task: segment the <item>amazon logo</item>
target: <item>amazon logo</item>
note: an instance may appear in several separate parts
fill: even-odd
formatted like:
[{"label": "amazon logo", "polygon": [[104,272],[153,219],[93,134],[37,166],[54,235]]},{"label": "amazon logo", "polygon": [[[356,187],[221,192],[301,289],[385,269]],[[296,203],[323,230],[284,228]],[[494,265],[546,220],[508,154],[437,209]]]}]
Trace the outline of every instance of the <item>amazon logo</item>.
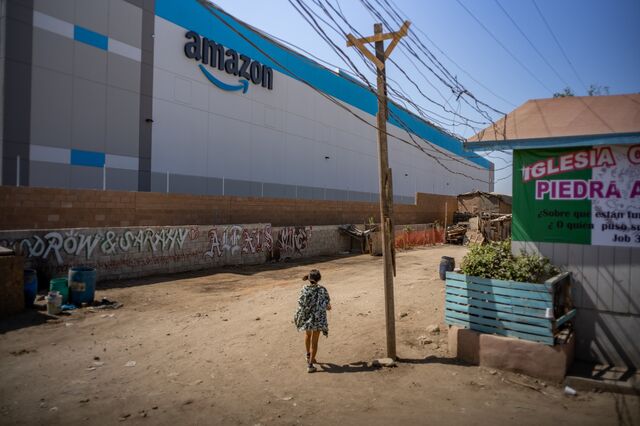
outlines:
[{"label": "amazon logo", "polygon": [[[227,49],[222,45],[206,38],[193,31],[188,31],[184,36],[190,40],[184,44],[184,52],[186,57],[202,62],[198,66],[201,71],[210,82],[223,90],[248,92],[249,82],[273,90],[273,69],[258,62],[243,54],[239,54],[233,49]],[[214,76],[207,68],[218,69],[232,75],[242,77],[238,81],[238,85],[227,84]]]}]

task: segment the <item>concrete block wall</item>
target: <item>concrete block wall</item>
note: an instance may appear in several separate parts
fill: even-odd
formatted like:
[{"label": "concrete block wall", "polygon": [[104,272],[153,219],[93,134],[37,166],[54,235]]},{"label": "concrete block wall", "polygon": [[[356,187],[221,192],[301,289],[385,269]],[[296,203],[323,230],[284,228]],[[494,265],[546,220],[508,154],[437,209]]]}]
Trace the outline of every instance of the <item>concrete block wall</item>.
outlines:
[{"label": "concrete block wall", "polygon": [[97,268],[99,281],[206,269],[227,265],[246,265],[323,255],[332,255],[349,249],[349,238],[341,234],[336,226],[323,226],[273,227],[269,224],[241,224],[237,225],[195,225],[168,227],[112,227],[0,231],[0,245],[12,248],[25,257],[26,265],[37,269],[41,280],[45,282],[52,277],[66,276],[70,266],[87,265]]},{"label": "concrete block wall", "polygon": [[[214,196],[117,191],[83,190],[25,187],[0,186],[0,229],[42,229],[143,226],[163,226],[250,223],[270,223],[274,226],[307,225],[335,225],[352,223],[361,224],[369,221],[370,217],[379,222],[379,207],[377,203],[367,202]],[[394,219],[396,225],[422,223],[442,222],[446,213],[450,224],[457,197],[443,195],[418,193],[414,204],[394,205]]]}]

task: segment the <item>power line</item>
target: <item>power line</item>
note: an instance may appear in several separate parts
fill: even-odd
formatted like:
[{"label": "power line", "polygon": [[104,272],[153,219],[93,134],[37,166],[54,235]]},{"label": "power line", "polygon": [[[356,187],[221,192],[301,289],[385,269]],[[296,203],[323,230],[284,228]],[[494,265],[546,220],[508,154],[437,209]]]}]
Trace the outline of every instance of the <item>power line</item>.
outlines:
[{"label": "power line", "polygon": [[548,22],[544,16],[541,10],[537,4],[535,0],[532,0],[532,4],[533,3],[538,13],[560,50],[562,54],[570,66],[578,80],[587,93],[588,89],[586,85],[579,75],[576,69],[568,57],[568,56],[559,41]]},{"label": "power line", "polygon": [[533,43],[503,6],[500,4],[499,0],[494,0],[495,2],[513,24],[520,33],[526,40],[529,44],[545,63],[568,88],[570,85],[559,73],[556,69],[546,58]]},{"label": "power line", "polygon": [[[458,79],[451,74],[447,69],[427,47],[421,42],[419,38],[412,33],[410,33],[408,40],[414,43],[438,69],[442,71],[451,84],[444,82],[440,76],[431,69],[413,49],[407,44],[401,45],[401,48],[405,48],[417,59],[456,95],[456,100],[460,99],[486,119],[491,123],[495,124],[490,115],[479,106],[482,106],[502,115],[506,115],[503,112],[498,110],[485,102],[481,101],[476,97],[467,89],[459,83]],[[372,6],[368,0],[360,0],[367,10],[371,13],[373,17],[379,19],[389,28],[392,28],[382,15]],[[393,15],[399,16],[397,12],[391,13],[379,0],[375,0],[378,4],[395,22],[398,26],[399,22]],[[474,105],[471,104],[469,100],[473,101]]]},{"label": "power line", "polygon": [[[378,128],[330,96],[315,87],[266,52],[247,37],[219,16],[217,12],[222,10],[205,0],[200,0],[202,5],[215,17],[224,25],[239,36],[245,41],[283,70],[303,83],[333,103],[346,111],[367,125],[376,129]],[[461,172],[453,171],[439,161],[437,157],[422,150],[425,154],[450,173],[460,175],[473,180],[489,184],[491,182],[471,176]],[[412,146],[416,145],[402,138],[387,133],[387,135]],[[256,34],[268,41],[261,33]],[[458,160],[461,164],[469,165]]]},{"label": "power line", "polygon": [[[414,30],[416,30],[424,36],[434,47],[442,55],[474,82],[498,99],[515,108],[517,105],[511,102],[495,92],[473,76],[449,56],[419,27],[414,24]],[[382,0],[387,4],[400,20],[406,20],[407,17],[406,13],[402,12],[393,0]],[[414,36],[421,43],[420,39]]]},{"label": "power line", "polygon": [[552,93],[554,92],[542,82],[535,74],[506,47],[504,43],[487,28],[460,0],[456,0],[459,5],[488,33],[496,42],[500,46],[534,79],[543,87],[549,92]]},{"label": "power line", "polygon": [[[426,95],[413,79],[409,77],[406,71],[396,62],[391,57],[389,61],[398,68],[399,71],[404,75],[408,82],[414,86],[420,95],[430,102],[438,106],[448,113],[456,115],[453,107],[449,105],[451,110],[447,110],[445,106]],[[335,9],[331,3],[325,0],[327,4],[356,35],[361,35],[349,22],[343,14]],[[413,61],[409,59],[412,64],[425,79],[425,80],[446,102],[446,98],[442,94],[426,77]],[[313,0],[336,25],[338,25],[326,8],[321,3],[319,0]],[[436,74],[434,70],[424,63],[421,58],[417,59],[436,76],[443,84],[447,85],[447,83],[440,76]],[[480,122],[466,117],[460,116],[466,123],[470,122],[481,125],[489,124],[489,122]],[[450,89],[455,92],[455,90],[452,86],[448,85]],[[346,37],[346,33],[341,31],[343,37]],[[369,66],[370,65],[367,60],[363,61]],[[402,42],[399,47],[405,47]],[[470,126],[474,131],[478,131],[471,126]],[[418,56],[414,52],[414,56]],[[364,55],[360,54],[361,58]],[[380,17],[382,21],[384,19]]]},{"label": "power line", "polygon": [[[314,22],[309,22],[310,24],[332,48],[339,55],[345,57],[346,55],[343,50],[334,43],[318,25],[311,15],[317,16],[310,8],[300,0],[295,0],[301,8],[305,10],[309,17]],[[423,150],[423,149],[414,138],[411,131],[403,120],[391,111],[390,113],[400,125],[408,134],[416,148]],[[443,150],[441,150],[435,145],[423,138],[420,138],[433,148],[437,152],[449,158],[454,161],[460,162],[459,158],[465,158],[470,156],[460,155],[455,157]],[[348,64],[356,74],[358,74],[367,85],[370,91],[377,95],[372,85],[368,80],[357,68],[350,59],[347,59]],[[351,30],[355,33],[360,35],[358,31],[352,26],[344,16],[340,17]],[[322,9],[327,16],[336,26],[340,26],[325,8]],[[332,25],[331,27],[336,33],[341,34],[346,38],[346,33],[343,31],[337,31]],[[472,165],[465,164],[465,165],[482,170],[482,168]],[[300,13],[300,10],[290,1],[295,9]],[[327,1],[327,4],[335,11],[331,4]],[[307,16],[301,14],[302,17],[307,20]],[[318,4],[318,0],[314,0],[314,3]],[[479,157],[475,154],[470,157]],[[398,64],[398,68],[402,71],[401,67]],[[321,21],[326,22],[322,18]],[[369,62],[365,61],[366,65]],[[504,167],[499,170],[509,167]],[[360,56],[364,59],[363,55]]]},{"label": "power line", "polygon": [[[314,16],[325,22],[322,18],[317,16],[302,0],[295,0],[298,6],[295,5],[292,0],[288,0],[292,5],[310,25],[331,47],[338,55],[346,59],[348,65],[367,85],[370,91],[377,97],[377,94],[371,83],[368,80],[348,57],[346,53],[330,39],[315,19]],[[415,140],[411,131],[403,120],[390,110],[389,112],[408,134],[414,146],[424,152],[424,150]],[[432,147],[436,151],[454,161],[461,162],[458,157],[455,157],[443,150],[441,150],[436,146],[423,138],[420,138]],[[324,11],[328,18],[336,25],[338,24],[325,8]],[[342,18],[349,27],[357,34],[360,34],[350,24],[344,16]],[[343,31],[338,31],[332,26],[330,27],[338,33],[342,33],[346,40],[346,33]],[[467,166],[483,170],[483,168],[474,165],[464,164]],[[437,162],[439,163],[439,159],[432,157]],[[304,10],[306,15],[302,13],[300,9]],[[476,153],[471,157],[478,157]],[[459,155],[463,158],[467,156]]]}]

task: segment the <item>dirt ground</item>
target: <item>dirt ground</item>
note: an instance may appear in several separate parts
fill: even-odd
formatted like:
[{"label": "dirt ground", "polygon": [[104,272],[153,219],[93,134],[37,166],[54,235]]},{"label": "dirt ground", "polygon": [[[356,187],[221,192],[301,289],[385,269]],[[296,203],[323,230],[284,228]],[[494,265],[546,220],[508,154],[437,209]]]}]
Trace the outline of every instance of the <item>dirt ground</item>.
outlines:
[{"label": "dirt ground", "polygon": [[[125,303],[122,309],[91,313],[81,309],[57,322],[46,322],[47,316],[34,311],[0,322],[0,424],[115,424],[192,425],[196,424],[269,425],[411,425],[416,424],[471,425],[636,425],[640,424],[640,398],[603,393],[580,393],[575,397],[564,396],[561,385],[546,384],[525,376],[460,364],[448,355],[443,317],[443,282],[438,279],[437,268],[441,255],[454,256],[458,265],[466,251],[463,247],[447,246],[399,252],[395,289],[399,364],[394,368],[376,368],[370,362],[385,355],[384,313],[381,259],[366,255],[314,259],[307,262],[223,269],[206,273],[102,284],[96,298],[107,297]],[[313,375],[306,372],[302,334],[291,323],[302,275],[313,267],[320,268],[334,308],[329,314],[330,337],[321,337],[318,360],[323,366]],[[429,334],[426,327],[439,324],[439,334]]]}]

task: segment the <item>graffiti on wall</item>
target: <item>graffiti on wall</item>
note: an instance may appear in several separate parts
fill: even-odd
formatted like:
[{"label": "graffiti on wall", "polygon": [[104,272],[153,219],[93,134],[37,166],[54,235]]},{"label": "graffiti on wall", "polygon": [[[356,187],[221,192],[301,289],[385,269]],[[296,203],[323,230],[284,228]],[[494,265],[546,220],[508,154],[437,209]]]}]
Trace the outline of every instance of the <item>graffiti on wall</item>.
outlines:
[{"label": "graffiti on wall", "polygon": [[301,255],[303,250],[307,249],[311,237],[312,227],[283,227],[278,233],[276,239],[276,247],[281,254],[297,254]]},{"label": "graffiti on wall", "polygon": [[190,230],[183,228],[167,228],[158,230],[152,229],[126,230],[120,234],[109,229],[105,232],[85,233],[74,230],[49,232],[41,236],[37,234],[27,238],[0,241],[0,245],[11,248],[15,251],[29,258],[47,260],[53,256],[59,265],[64,263],[62,255],[79,256],[90,259],[97,253],[101,255],[113,255],[130,252],[132,249],[138,252],[164,252],[182,248]]},{"label": "graffiti on wall", "polygon": [[244,228],[238,225],[232,225],[220,230],[216,227],[211,228],[207,233],[209,242],[208,249],[203,255],[210,258],[221,257],[226,254],[232,256],[246,254],[252,254],[264,252],[270,253],[273,246],[273,242],[270,225],[254,228]]},{"label": "graffiti on wall", "polygon": [[243,256],[252,257],[249,262],[262,262],[266,259],[276,261],[290,257],[303,256],[310,245],[312,227],[285,227],[274,230],[269,224],[261,225],[244,225],[149,228],[77,229],[24,232],[9,231],[0,233],[0,245],[10,248],[41,267],[47,264],[47,268],[60,273],[71,265],[86,261],[103,271],[116,271],[139,268],[144,269],[166,264],[206,265],[210,262],[237,263]]},{"label": "graffiti on wall", "polygon": [[273,234],[270,224],[263,227],[247,228],[237,225],[232,225],[219,229],[215,227],[211,228],[207,234],[209,242],[204,257],[215,258],[225,256],[240,256],[248,254],[265,253],[278,259],[283,255],[300,255],[309,245],[312,227],[284,227]]}]

